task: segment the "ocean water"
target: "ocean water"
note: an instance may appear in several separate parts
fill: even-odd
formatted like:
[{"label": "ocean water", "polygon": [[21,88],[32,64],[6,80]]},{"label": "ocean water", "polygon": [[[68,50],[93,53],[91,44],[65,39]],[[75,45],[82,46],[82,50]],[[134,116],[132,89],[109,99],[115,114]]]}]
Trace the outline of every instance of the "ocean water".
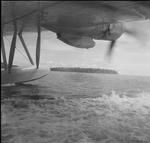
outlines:
[{"label": "ocean water", "polygon": [[2,143],[150,143],[150,77],[131,76],[121,75],[110,75],[100,74],[78,73],[51,72],[49,75],[39,80],[20,85],[6,87],[2,87],[1,92],[1,138]]}]

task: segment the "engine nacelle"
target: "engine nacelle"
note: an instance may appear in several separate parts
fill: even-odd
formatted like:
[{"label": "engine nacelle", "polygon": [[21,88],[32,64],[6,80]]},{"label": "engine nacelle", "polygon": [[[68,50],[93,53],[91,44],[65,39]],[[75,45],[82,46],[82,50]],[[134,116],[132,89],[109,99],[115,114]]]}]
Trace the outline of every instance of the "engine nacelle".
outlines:
[{"label": "engine nacelle", "polygon": [[58,33],[57,34],[57,38],[65,43],[78,48],[87,48],[85,49],[93,48],[95,45],[95,43],[92,38],[83,36],[73,35],[66,33],[60,33],[62,34]]}]

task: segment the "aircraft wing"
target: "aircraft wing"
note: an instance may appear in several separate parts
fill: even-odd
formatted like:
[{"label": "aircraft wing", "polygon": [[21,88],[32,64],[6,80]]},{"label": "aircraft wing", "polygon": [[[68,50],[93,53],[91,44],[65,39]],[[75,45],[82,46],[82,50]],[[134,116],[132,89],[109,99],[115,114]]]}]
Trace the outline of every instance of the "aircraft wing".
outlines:
[{"label": "aircraft wing", "polygon": [[[16,19],[17,21],[18,26],[20,29],[23,24],[25,25],[24,31],[27,32],[36,32],[37,30],[36,26],[37,24],[37,12],[41,10],[40,9],[44,9],[50,6],[54,6],[54,5],[59,3],[59,1],[46,1],[38,3],[40,2],[38,1],[2,1],[2,4],[1,9],[2,7],[1,14],[2,25],[4,28],[4,35],[11,34],[12,34],[13,30],[13,20]],[[40,8],[39,9],[39,4],[40,4]]]},{"label": "aircraft wing", "polygon": [[[41,27],[45,28],[45,30],[49,30],[56,33],[58,39],[72,46],[80,48],[91,48],[95,46],[95,42],[94,39],[111,41],[109,48],[109,56],[112,51],[117,39],[125,32],[124,27],[122,23],[127,22],[139,20],[143,20],[150,19],[150,2],[146,1],[2,1],[1,27],[2,31],[2,36],[7,35],[13,35],[10,50],[8,69],[10,70],[12,66],[15,50],[17,35],[19,36],[25,49],[27,50],[25,43],[22,36],[22,32],[37,32],[36,55],[36,61],[37,69],[39,66],[40,53],[41,33]],[[3,45],[3,54],[4,60],[6,61],[4,49]],[[1,41],[3,41],[3,37],[1,37]],[[28,56],[30,60],[30,56],[28,55]],[[5,66],[7,63],[5,62]]]},{"label": "aircraft wing", "polygon": [[[84,27],[96,25],[106,23],[129,22],[129,21],[142,20],[149,19],[150,17],[150,2],[148,1],[14,1],[2,1],[2,26],[7,27],[4,31],[4,34],[8,34],[12,32],[13,32],[13,27],[12,22],[15,18],[18,22],[19,27],[21,27],[25,23],[25,27],[24,31],[28,31],[32,32],[36,31],[37,12],[40,11],[43,13],[41,14],[42,18],[41,23],[47,22],[50,26],[59,27]],[[39,6],[39,2],[40,2],[40,8]]]}]

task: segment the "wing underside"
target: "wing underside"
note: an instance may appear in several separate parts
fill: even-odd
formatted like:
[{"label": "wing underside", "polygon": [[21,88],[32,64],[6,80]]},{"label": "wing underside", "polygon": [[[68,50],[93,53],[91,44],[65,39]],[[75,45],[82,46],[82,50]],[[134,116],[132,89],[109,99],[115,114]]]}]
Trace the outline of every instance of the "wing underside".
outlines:
[{"label": "wing underside", "polygon": [[24,31],[28,31],[32,32],[36,31],[36,24],[37,12],[41,10],[41,14],[43,21],[45,21],[51,26],[59,26],[64,27],[68,26],[73,27],[83,27],[101,24],[104,23],[108,23],[127,22],[131,21],[149,19],[150,17],[150,2],[146,1],[145,2],[141,1],[86,1],[40,1],[40,10],[39,7],[39,2],[37,1],[29,1],[31,2],[23,1],[18,2],[20,1],[15,2],[11,1],[2,1],[2,24],[6,27],[4,31],[4,33],[8,34],[11,32],[13,32],[13,28],[12,24],[13,19],[17,19],[19,27],[20,27],[24,24],[26,25]]},{"label": "wing underside", "polygon": [[[115,44],[117,39],[124,33],[124,27],[122,23],[132,21],[150,19],[150,2],[136,1],[29,1],[2,1],[2,12],[1,16],[2,24],[2,33],[1,41],[3,41],[3,36],[8,35],[13,35],[10,50],[8,69],[10,72],[13,62],[14,56],[17,38],[17,34],[18,35],[26,51],[29,58],[30,59],[27,49],[22,36],[22,32],[37,32],[38,36],[36,46],[36,64],[37,68],[39,67],[41,38],[41,26],[46,30],[52,31],[56,33],[58,39],[72,46],[80,48],[91,48],[95,46],[94,39],[103,40],[107,40],[111,41],[108,54],[110,55]],[[3,51],[3,57],[5,57],[5,53]],[[6,61],[4,65],[7,65]]]}]

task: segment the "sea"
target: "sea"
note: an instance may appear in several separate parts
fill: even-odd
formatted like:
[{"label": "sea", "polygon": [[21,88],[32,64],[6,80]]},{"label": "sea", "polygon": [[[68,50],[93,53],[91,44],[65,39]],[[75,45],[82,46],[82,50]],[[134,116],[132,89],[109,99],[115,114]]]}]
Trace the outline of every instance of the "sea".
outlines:
[{"label": "sea", "polygon": [[57,72],[51,71],[48,75],[38,80],[23,84],[19,84],[11,86],[1,87],[1,142],[4,143],[150,143],[150,77],[146,76],[137,76],[105,74],[65,72]]}]

